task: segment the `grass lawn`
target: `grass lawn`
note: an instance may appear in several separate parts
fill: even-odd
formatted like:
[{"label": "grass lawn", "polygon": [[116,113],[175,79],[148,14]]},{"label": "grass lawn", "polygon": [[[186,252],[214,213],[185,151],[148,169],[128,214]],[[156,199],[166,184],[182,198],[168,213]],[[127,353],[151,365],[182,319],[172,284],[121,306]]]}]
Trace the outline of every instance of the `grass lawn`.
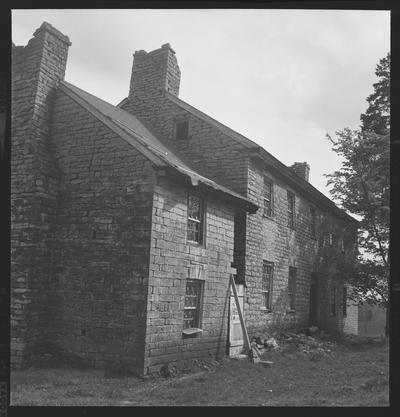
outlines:
[{"label": "grass lawn", "polygon": [[130,376],[117,376],[105,371],[62,368],[50,368],[32,369],[11,373],[11,405],[66,405],[89,406],[97,405],[130,406],[389,406],[389,381],[388,342],[363,342],[341,342],[336,344],[331,354],[327,356],[304,355],[295,350],[266,353],[264,358],[275,363],[268,368],[261,364],[253,364],[246,360],[223,359],[218,364],[205,369],[171,378],[154,378],[142,379]]}]

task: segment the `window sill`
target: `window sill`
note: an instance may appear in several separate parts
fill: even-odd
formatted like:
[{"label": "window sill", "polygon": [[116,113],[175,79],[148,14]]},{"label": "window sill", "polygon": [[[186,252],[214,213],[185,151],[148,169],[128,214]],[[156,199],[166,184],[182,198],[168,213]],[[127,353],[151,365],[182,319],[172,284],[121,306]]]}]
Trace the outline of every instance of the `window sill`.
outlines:
[{"label": "window sill", "polygon": [[261,307],[261,309],[260,307],[261,311],[265,312],[266,313],[270,313],[272,312],[272,308]]},{"label": "window sill", "polygon": [[199,328],[187,328],[182,330],[182,334],[186,336],[190,336],[194,335],[201,334],[203,330]]},{"label": "window sill", "polygon": [[189,240],[187,240],[187,244],[195,247],[204,248],[205,246],[203,242],[200,243],[200,242]]},{"label": "window sill", "polygon": [[289,309],[285,312],[289,314],[293,314],[297,311],[294,309]]},{"label": "window sill", "polygon": [[263,214],[263,216],[262,214],[263,218],[274,221],[275,219],[275,217],[273,215],[269,216],[270,215]]}]

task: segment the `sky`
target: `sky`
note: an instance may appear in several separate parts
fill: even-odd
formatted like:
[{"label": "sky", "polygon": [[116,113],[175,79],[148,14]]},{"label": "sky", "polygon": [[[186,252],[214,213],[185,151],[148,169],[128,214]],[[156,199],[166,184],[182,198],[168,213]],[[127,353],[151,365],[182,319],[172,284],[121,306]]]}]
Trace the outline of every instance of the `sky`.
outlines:
[{"label": "sky", "polygon": [[346,127],[356,129],[360,123],[360,115],[368,108],[366,99],[373,91],[376,64],[390,51],[390,11],[349,10],[195,9],[98,9],[36,9],[32,10],[13,10],[12,15],[12,39],[15,45],[25,45],[43,21],[47,21],[70,38],[72,44],[69,51],[65,80],[115,105],[128,95],[133,56],[136,50],[152,51],[169,42],[175,51],[181,71],[180,98],[260,145],[286,165],[306,161],[310,164],[310,183],[329,197],[325,174],[332,173],[341,167],[341,160],[332,150],[326,136]]}]

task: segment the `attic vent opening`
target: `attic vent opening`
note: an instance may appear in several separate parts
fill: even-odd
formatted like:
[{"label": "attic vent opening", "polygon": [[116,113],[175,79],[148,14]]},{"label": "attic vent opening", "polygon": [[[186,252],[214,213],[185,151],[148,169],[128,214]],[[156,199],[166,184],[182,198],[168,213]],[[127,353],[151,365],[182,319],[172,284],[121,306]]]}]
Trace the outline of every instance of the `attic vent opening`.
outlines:
[{"label": "attic vent opening", "polygon": [[176,122],[175,127],[175,139],[178,140],[183,140],[188,139],[189,133],[189,123],[188,121],[185,121],[181,122]]}]

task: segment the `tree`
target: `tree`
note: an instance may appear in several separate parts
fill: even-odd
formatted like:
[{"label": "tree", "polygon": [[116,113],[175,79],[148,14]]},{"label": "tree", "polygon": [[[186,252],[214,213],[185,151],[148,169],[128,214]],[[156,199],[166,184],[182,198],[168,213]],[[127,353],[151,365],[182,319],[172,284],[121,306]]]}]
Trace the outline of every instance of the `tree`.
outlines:
[{"label": "tree", "polygon": [[376,68],[375,74],[378,78],[378,82],[373,83],[374,91],[367,99],[369,105],[365,113],[360,116],[362,122],[361,129],[364,131],[372,131],[378,134],[385,135],[389,133],[390,129],[390,65],[391,61],[389,52],[386,57],[381,59]]},{"label": "tree", "polygon": [[390,53],[380,61],[375,72],[379,79],[377,83],[373,84],[374,91],[367,99],[369,105],[366,112],[361,115],[361,125],[359,129],[353,130],[346,128],[336,133],[335,139],[327,135],[333,146],[332,150],[343,158],[341,169],[329,175],[327,185],[332,187],[330,192],[334,200],[340,204],[346,210],[361,217],[359,228],[359,246],[363,252],[358,258],[355,268],[351,271],[346,271],[347,281],[352,284],[354,290],[353,297],[356,301],[366,301],[370,303],[378,303],[386,307],[387,314],[386,327],[386,332],[388,336],[389,324],[388,308],[389,304],[388,292],[389,272],[389,200],[390,194],[389,171],[390,149],[390,98],[389,94],[390,80]]}]

